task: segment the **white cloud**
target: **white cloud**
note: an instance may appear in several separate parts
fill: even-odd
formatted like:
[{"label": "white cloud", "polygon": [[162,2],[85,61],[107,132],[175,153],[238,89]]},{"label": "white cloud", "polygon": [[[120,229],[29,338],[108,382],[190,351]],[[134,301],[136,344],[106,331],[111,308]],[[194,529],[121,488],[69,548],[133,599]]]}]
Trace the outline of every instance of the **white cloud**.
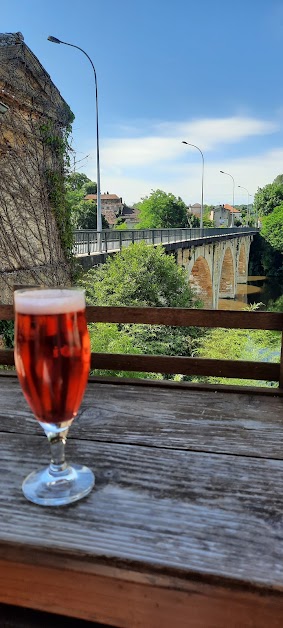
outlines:
[{"label": "white cloud", "polygon": [[235,116],[230,118],[206,119],[177,123],[159,123],[154,126],[151,134],[141,137],[136,134],[134,137],[120,138],[108,138],[101,143],[101,162],[107,164],[107,169],[118,169],[116,173],[121,172],[123,168],[147,167],[158,162],[170,161],[184,156],[184,147],[181,142],[185,140],[198,146],[204,151],[211,151],[222,144],[237,143],[249,137],[273,133],[277,130],[277,125],[273,122],[252,118]]},{"label": "white cloud", "polygon": [[[248,117],[235,116],[230,118],[216,119],[204,119],[179,123],[157,123],[152,129],[152,134],[148,133],[145,137],[132,137],[107,139],[101,142],[101,172],[102,190],[116,193],[130,204],[139,200],[143,196],[150,194],[151,190],[159,188],[182,197],[187,203],[200,201],[201,189],[201,166],[200,155],[196,155],[192,163],[188,157],[188,150],[192,154],[197,152],[192,148],[186,147],[180,142],[184,139],[198,146],[205,152],[205,174],[204,197],[205,203],[232,202],[232,182],[230,178],[221,174],[220,169],[230,173],[235,177],[235,203],[246,202],[246,193],[236,186],[241,185],[245,187],[253,194],[260,187],[273,180],[283,169],[283,148],[264,152],[255,157],[246,154],[247,150],[245,145],[242,157],[227,159],[227,150],[220,162],[221,145],[239,143],[250,137],[270,134],[278,130],[278,125],[274,122]],[[92,151],[92,161],[85,170],[92,179],[96,181],[95,153]],[[211,152],[217,149],[217,161],[213,159]]]}]

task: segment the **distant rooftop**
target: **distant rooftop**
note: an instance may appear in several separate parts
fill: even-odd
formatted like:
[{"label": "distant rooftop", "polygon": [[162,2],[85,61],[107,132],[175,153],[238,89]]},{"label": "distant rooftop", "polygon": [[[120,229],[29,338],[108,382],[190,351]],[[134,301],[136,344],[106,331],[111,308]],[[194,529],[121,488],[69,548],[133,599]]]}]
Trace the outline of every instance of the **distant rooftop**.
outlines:
[{"label": "distant rooftop", "polygon": [[[108,194],[101,194],[101,200],[117,200],[121,201],[121,198],[115,194],[111,194],[107,193]],[[85,200],[97,200],[97,195],[95,194],[89,194],[84,197]]]},{"label": "distant rooftop", "polygon": [[225,203],[224,208],[232,213],[242,213],[239,210],[228,204],[226,204]]}]

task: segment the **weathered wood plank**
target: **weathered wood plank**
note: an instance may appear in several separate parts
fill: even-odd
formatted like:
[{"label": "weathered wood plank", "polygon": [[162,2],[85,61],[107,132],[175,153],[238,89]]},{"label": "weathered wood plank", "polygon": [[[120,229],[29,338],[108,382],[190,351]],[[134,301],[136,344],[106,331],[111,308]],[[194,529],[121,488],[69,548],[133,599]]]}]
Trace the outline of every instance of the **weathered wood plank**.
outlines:
[{"label": "weathered wood plank", "polygon": [[[54,569],[62,563],[62,558],[84,559],[92,564],[94,560],[113,567],[119,566],[138,571],[145,569],[154,575],[161,569],[173,576],[179,573],[199,575],[203,578],[218,577],[219,583],[233,579],[241,583],[270,587],[283,592],[283,549],[282,536],[283,504],[283,461],[248,458],[236,456],[151,448],[147,447],[81,441],[70,441],[69,446],[69,458],[92,466],[97,478],[96,489],[85,499],[65,509],[41,508],[27,502],[21,493],[21,482],[25,475],[48,460],[47,442],[37,437],[2,434],[0,490],[0,545],[7,559],[7,543],[29,548],[32,557],[42,549],[50,552]],[[63,556],[56,558],[56,552],[61,552]]]},{"label": "weathered wood plank", "polygon": [[234,378],[250,379],[272,381],[279,381],[280,371],[280,365],[275,363],[248,361],[211,359],[186,357],[143,355],[131,355],[92,353],[91,360],[91,368],[95,369],[128,370],[144,372],[153,372],[171,374],[179,373],[177,374],[200,376],[216,376]]},{"label": "weathered wood plank", "polygon": [[101,621],[105,624],[123,628],[176,628],[246,628],[281,628],[283,619],[283,598],[271,590],[253,591],[251,587],[246,591],[231,586],[223,587],[192,580],[188,577],[183,579],[145,573],[139,574],[118,569],[108,570],[95,565],[87,573],[85,565],[81,563],[79,570],[77,563],[66,565],[66,559],[54,569],[51,565],[0,561],[0,597],[5,601],[50,612],[50,600],[52,600],[52,611],[66,616],[63,626],[69,626],[67,617],[74,617],[92,621]]},{"label": "weathered wood plank", "polygon": [[[182,308],[167,308],[109,307],[87,306],[87,318],[88,322],[142,323],[147,324],[161,324],[173,326],[195,326],[213,328],[217,327],[230,328],[258,329],[277,330],[282,331],[283,327],[283,314],[274,312],[221,311],[217,310],[192,309]],[[14,315],[12,305],[0,305],[0,320],[6,320],[13,319]]]},{"label": "weathered wood plank", "polygon": [[[282,420],[283,408],[283,398],[245,394],[177,389],[130,385],[114,385],[96,384],[91,382],[88,386],[80,411],[71,428],[69,438],[87,439],[91,436],[92,440],[168,448],[231,454],[279,459],[283,459],[283,424]],[[24,399],[18,381],[13,378],[2,378],[0,388],[0,432],[13,432],[43,436],[42,429],[35,420]]]},{"label": "weathered wood plank", "polygon": [[213,328],[217,327],[230,328],[281,330],[283,329],[283,314],[274,312],[258,312],[213,310],[178,308],[159,308],[109,307],[101,307],[87,306],[87,316],[88,322],[105,322],[128,323],[161,324],[173,326],[195,326]]},{"label": "weathered wood plank", "polygon": [[[177,373],[186,375],[205,376],[217,376],[235,378],[250,379],[272,381],[279,381],[280,373],[280,365],[275,363],[248,361],[216,360],[212,359],[162,356],[152,356],[92,353],[91,358],[91,368],[95,369],[128,370],[143,372],[158,372],[170,374]],[[5,365],[14,365],[14,357],[13,350],[0,350],[0,364]]]}]

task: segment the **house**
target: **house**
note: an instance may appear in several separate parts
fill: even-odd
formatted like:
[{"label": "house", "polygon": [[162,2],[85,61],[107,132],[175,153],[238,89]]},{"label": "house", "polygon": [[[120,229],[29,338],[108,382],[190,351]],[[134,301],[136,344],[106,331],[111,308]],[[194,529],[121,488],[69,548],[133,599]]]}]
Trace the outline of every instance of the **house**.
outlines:
[{"label": "house", "polygon": [[215,227],[230,227],[234,225],[236,220],[241,222],[242,218],[241,212],[237,209],[228,204],[223,204],[215,207],[211,210],[210,215],[210,219],[214,221]]},{"label": "house", "polygon": [[[138,222],[138,218],[139,210],[134,208],[130,207],[123,203],[122,198],[123,197],[119,197],[115,194],[111,194],[107,193],[101,194],[101,210],[111,229],[115,225],[118,217],[124,217],[128,229],[132,229],[136,228]],[[89,194],[84,197],[84,200],[91,200],[97,203],[97,194]]]},{"label": "house", "polygon": [[[101,194],[101,211],[103,215],[107,221],[110,227],[113,227],[115,224],[118,216],[122,214],[123,205],[122,198],[117,196],[116,194],[111,194],[107,193]],[[84,197],[84,200],[91,200],[97,203],[97,194],[89,194]]]},{"label": "house", "polygon": [[121,216],[125,218],[125,221],[128,229],[134,229],[136,228],[139,221],[139,209],[125,205],[123,207]]},{"label": "house", "polygon": [[200,219],[201,215],[201,204],[197,203],[192,204],[194,205],[189,205],[187,208],[188,215],[193,215]]}]

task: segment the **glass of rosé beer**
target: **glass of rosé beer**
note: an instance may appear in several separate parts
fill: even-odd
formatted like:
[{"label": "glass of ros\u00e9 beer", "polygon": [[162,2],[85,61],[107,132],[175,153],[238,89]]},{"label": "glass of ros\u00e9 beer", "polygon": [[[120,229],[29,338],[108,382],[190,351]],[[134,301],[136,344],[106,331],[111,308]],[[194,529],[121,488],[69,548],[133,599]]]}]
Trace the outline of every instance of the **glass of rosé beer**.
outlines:
[{"label": "glass of ros\u00e9 beer", "polygon": [[80,499],[90,492],[94,484],[94,476],[91,470],[84,466],[66,463],[64,450],[68,431],[79,409],[87,383],[90,365],[90,344],[85,315],[85,295],[82,289],[63,289],[55,288],[31,289],[18,290],[14,292],[15,315],[15,363],[18,376],[24,395],[35,416],[45,432],[51,446],[51,462],[49,467],[31,473],[23,482],[22,489],[26,498],[36,504],[55,506],[67,504]]}]

